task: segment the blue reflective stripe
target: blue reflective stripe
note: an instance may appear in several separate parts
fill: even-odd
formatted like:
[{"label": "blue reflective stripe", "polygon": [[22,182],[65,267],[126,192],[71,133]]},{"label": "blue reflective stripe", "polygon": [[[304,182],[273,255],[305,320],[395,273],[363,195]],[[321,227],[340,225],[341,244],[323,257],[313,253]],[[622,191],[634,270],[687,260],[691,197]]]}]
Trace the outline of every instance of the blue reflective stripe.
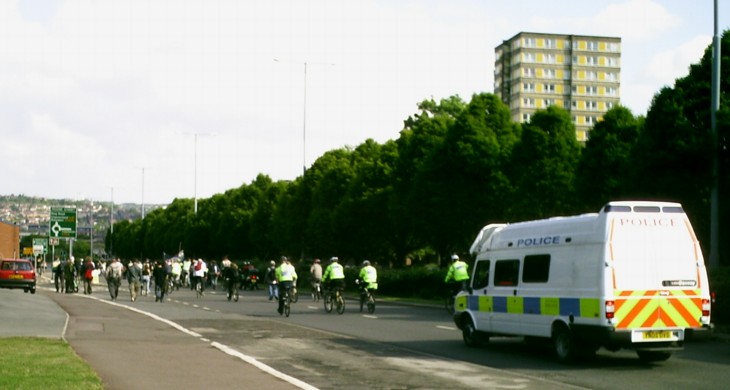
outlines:
[{"label": "blue reflective stripe", "polygon": [[553,316],[558,315],[563,316],[588,317],[592,318],[597,316],[596,310],[601,310],[598,308],[599,300],[596,298],[568,298],[546,297],[527,297],[471,295],[469,296],[460,296],[459,298],[464,300],[465,308],[472,311],[502,313],[519,314],[520,306],[521,305],[522,314],[543,315]]}]

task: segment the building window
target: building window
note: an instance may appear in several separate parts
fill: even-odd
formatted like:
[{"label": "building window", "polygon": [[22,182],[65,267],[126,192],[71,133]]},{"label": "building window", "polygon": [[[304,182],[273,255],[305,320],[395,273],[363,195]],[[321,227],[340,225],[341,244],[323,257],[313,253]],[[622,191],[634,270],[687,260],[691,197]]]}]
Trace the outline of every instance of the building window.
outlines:
[{"label": "building window", "polygon": [[535,75],[535,69],[533,68],[523,68],[523,76],[528,77],[534,77]]},{"label": "building window", "polygon": [[544,107],[548,107],[556,104],[554,99],[544,99],[543,102]]},{"label": "building window", "polygon": [[615,96],[617,95],[617,91],[615,87],[607,87],[606,90],[606,94],[609,96]]},{"label": "building window", "polygon": [[598,58],[595,56],[587,56],[586,59],[586,64],[594,66],[598,64]]},{"label": "building window", "polygon": [[586,86],[586,94],[589,95],[597,95],[598,90],[597,86]]},{"label": "building window", "polygon": [[526,97],[527,98],[523,98],[523,107],[534,107],[535,105],[535,100],[534,98]]},{"label": "building window", "polygon": [[529,48],[534,48],[535,46],[535,39],[533,38],[525,37],[527,38],[523,38],[523,43],[524,47]]},{"label": "building window", "polygon": [[523,113],[522,116],[522,122],[524,123],[529,122],[531,118],[531,114],[529,113]]},{"label": "building window", "polygon": [[528,53],[523,53],[523,62],[531,63],[535,62],[535,55],[536,54],[527,52]]},{"label": "building window", "polygon": [[555,85],[553,84],[544,84],[544,91],[550,93],[554,93],[555,91]]},{"label": "building window", "polygon": [[597,80],[597,72],[593,71],[587,71],[589,72],[585,72],[586,78],[588,80]]},{"label": "building window", "polygon": [[614,107],[614,103],[609,101],[609,102],[604,103],[606,104],[606,109],[609,110],[613,108]]},{"label": "building window", "polygon": [[592,125],[596,123],[597,123],[597,117],[595,116],[586,116],[585,119],[585,123],[588,124]]},{"label": "building window", "polygon": [[587,44],[587,50],[592,51],[597,51],[598,49],[598,42],[594,41],[588,41]]},{"label": "building window", "polygon": [[555,64],[556,62],[556,58],[554,54],[546,54],[545,58],[545,62],[549,64]]},{"label": "building window", "polygon": [[523,83],[523,91],[526,92],[535,92],[535,84],[533,83]]},{"label": "building window", "polygon": [[597,110],[598,106],[597,102],[595,101],[587,101],[586,104],[586,109],[589,110]]},{"label": "building window", "polygon": [[556,44],[556,40],[552,39],[545,39],[545,47],[551,49],[557,48]]},{"label": "building window", "polygon": [[556,73],[555,70],[556,69],[545,69],[544,72],[544,77],[547,78],[551,79],[555,78]]}]

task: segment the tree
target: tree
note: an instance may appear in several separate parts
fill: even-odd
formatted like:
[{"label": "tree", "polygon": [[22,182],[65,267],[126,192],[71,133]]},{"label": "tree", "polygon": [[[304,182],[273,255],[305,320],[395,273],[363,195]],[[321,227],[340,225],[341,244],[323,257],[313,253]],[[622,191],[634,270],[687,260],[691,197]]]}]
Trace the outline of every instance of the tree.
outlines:
[{"label": "tree", "polygon": [[597,210],[607,202],[611,200],[618,200],[624,197],[627,190],[628,182],[626,173],[632,171],[630,158],[632,150],[636,144],[642,124],[642,120],[635,118],[628,108],[617,106],[608,111],[604,116],[602,121],[598,122],[590,132],[590,136],[581,155],[576,174],[576,185],[580,201],[588,209]]},{"label": "tree", "polygon": [[581,150],[575,135],[575,128],[567,111],[551,105],[545,110],[540,110],[535,113],[530,122],[523,126],[520,142],[515,146],[511,161],[510,172],[517,189],[510,213],[518,220],[545,218],[572,212],[576,210],[575,193],[575,168],[579,160]]}]

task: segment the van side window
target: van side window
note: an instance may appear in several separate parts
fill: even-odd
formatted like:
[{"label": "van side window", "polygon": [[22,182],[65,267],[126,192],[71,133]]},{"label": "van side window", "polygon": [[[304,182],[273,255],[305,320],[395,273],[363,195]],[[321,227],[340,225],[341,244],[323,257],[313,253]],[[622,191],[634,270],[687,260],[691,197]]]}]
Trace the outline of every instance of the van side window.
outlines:
[{"label": "van side window", "polygon": [[495,271],[494,280],[495,286],[515,286],[517,285],[519,270],[519,260],[500,260],[495,262]]},{"label": "van side window", "polygon": [[527,283],[544,283],[548,282],[550,265],[550,255],[526,255],[524,261],[524,265],[522,278],[522,282]]},{"label": "van side window", "polygon": [[476,263],[474,274],[474,278],[471,286],[475,289],[480,289],[488,287],[489,281],[490,264],[490,260],[481,260]]}]

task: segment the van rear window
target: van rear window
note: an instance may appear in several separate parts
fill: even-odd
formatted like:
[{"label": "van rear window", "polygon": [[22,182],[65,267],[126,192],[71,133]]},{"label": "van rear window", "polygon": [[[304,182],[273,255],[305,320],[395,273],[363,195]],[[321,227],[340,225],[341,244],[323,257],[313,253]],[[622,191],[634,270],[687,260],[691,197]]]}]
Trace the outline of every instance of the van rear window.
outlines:
[{"label": "van rear window", "polygon": [[631,212],[631,208],[632,207],[628,206],[608,205],[604,207],[604,212]]},{"label": "van rear window", "polygon": [[665,213],[684,213],[684,211],[682,207],[670,206],[666,207],[663,207],[662,210]]},{"label": "van rear window", "polygon": [[661,211],[660,207],[656,206],[634,206],[634,212],[649,213],[657,213],[661,212]]}]

